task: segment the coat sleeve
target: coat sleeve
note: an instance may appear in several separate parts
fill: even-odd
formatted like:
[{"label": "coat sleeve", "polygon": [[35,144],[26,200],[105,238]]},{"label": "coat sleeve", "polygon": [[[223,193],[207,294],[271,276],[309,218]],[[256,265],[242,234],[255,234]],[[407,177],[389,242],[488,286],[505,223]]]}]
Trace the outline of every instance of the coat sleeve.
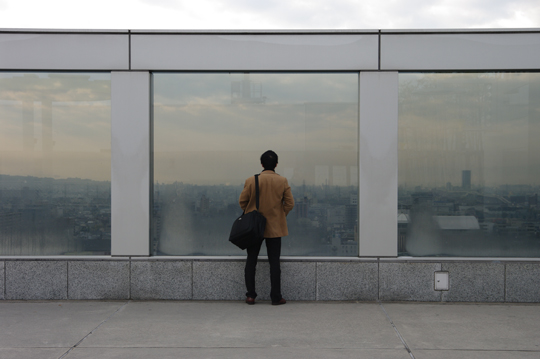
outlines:
[{"label": "coat sleeve", "polygon": [[283,195],[283,208],[286,215],[293,209],[294,205],[294,198],[292,194],[290,186],[289,186],[287,180],[285,183],[285,189]]},{"label": "coat sleeve", "polygon": [[251,194],[249,183],[248,185],[248,180],[246,180],[244,187],[240,195],[239,200],[239,204],[242,210],[245,211],[248,205],[250,198],[250,192]]}]

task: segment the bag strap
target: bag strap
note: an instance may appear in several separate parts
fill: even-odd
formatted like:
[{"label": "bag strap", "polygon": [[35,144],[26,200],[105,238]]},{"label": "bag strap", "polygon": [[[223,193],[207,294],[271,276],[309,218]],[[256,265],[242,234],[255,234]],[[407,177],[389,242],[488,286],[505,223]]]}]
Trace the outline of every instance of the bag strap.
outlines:
[{"label": "bag strap", "polygon": [[258,212],[259,208],[259,183],[258,178],[259,174],[257,174],[253,176],[255,176],[255,180],[256,198],[256,209]]}]

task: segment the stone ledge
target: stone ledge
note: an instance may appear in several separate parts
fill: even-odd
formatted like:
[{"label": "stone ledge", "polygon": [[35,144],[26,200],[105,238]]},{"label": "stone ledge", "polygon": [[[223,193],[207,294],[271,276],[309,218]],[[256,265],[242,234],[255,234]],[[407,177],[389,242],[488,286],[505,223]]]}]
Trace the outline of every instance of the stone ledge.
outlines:
[{"label": "stone ledge", "polygon": [[[246,256],[156,256],[152,257],[130,257],[132,261],[196,261],[213,262],[242,261],[246,261]],[[377,258],[346,257],[307,257],[285,256],[281,256],[281,262],[372,262],[370,263],[377,262]],[[268,260],[267,256],[259,256],[258,262]]]},{"label": "stone ledge", "polygon": [[130,287],[131,299],[138,300],[189,300],[193,298],[192,287],[192,282],[193,276],[191,263],[186,261],[179,261],[175,262],[165,261],[132,261],[131,266]]},{"label": "stone ledge", "polygon": [[498,262],[485,263],[471,262],[469,263],[442,263],[442,270],[449,273],[449,291],[442,291],[442,301],[449,302],[505,302],[504,286],[505,280],[505,264]]},{"label": "stone ledge", "polygon": [[433,262],[421,262],[419,263],[380,263],[379,270],[379,299],[386,301],[421,301],[425,302],[434,301],[432,302],[441,301],[441,292],[434,289],[434,273],[441,270],[441,264]]},{"label": "stone ledge", "polygon": [[89,261],[85,262],[77,261],[70,261],[68,264],[68,299],[115,299],[130,299],[130,285],[129,281],[130,273],[130,262],[126,261]]},{"label": "stone ledge", "polygon": [[[423,301],[442,302],[493,302],[536,303],[540,301],[540,261],[504,261],[488,259],[476,260],[397,260],[333,259],[297,258],[290,257],[282,260],[282,293],[289,300]],[[243,272],[245,257],[209,258],[204,257],[188,258],[179,257],[159,258],[154,257],[136,258],[86,257],[73,260],[34,257],[0,260],[0,300],[56,300],[63,299],[86,300],[242,300],[245,294]],[[257,270],[257,287],[260,299],[269,299],[269,271],[267,259],[261,256]],[[449,291],[434,291],[434,272],[440,270],[449,272]]]},{"label": "stone ledge", "polygon": [[4,300],[5,298],[5,262],[1,261],[0,262],[0,300]]},{"label": "stone ledge", "polygon": [[[452,262],[460,263],[483,262],[522,263],[527,263],[540,264],[540,258],[480,257],[473,257],[469,258],[465,257],[320,257],[282,256],[280,261],[285,262],[369,262],[384,263],[385,262],[406,263],[410,262],[414,263],[421,262],[438,263],[443,262],[447,263]],[[246,256],[0,256],[0,261],[232,261],[245,260]],[[258,261],[267,261],[267,256],[260,256]]]},{"label": "stone ledge", "polygon": [[67,261],[7,261],[5,264],[5,299],[12,300],[56,300],[67,299]]},{"label": "stone ledge", "polygon": [[102,256],[15,256],[0,256],[0,261],[4,261],[8,262],[15,261],[70,261],[129,261],[131,257],[124,257]]},{"label": "stone ledge", "polygon": [[529,303],[536,303],[540,302],[540,265],[536,265],[528,263],[511,263],[506,265],[506,279],[505,298],[506,302]]},{"label": "stone ledge", "polygon": [[317,300],[346,300],[369,301],[376,301],[378,298],[378,263],[362,262],[363,263],[347,262],[338,263],[330,262],[321,262],[317,264],[317,278],[316,282],[317,288]]}]

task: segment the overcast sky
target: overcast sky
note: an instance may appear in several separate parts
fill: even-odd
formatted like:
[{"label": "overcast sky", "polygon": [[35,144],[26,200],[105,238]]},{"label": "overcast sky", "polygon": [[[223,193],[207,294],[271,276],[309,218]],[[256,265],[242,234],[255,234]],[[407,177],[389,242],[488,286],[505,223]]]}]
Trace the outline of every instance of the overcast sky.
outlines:
[{"label": "overcast sky", "polygon": [[540,0],[534,0],[328,0],[50,0],[0,0],[0,28],[94,29],[169,29],[173,30],[192,29],[412,29],[451,28],[540,28]]}]

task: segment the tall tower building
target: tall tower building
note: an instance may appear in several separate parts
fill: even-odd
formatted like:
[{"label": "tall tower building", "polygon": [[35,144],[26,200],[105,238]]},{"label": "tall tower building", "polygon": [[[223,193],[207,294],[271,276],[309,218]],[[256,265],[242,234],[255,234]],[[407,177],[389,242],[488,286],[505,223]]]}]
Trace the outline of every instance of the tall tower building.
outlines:
[{"label": "tall tower building", "polygon": [[462,173],[462,189],[471,189],[471,171],[469,170],[463,170]]}]

